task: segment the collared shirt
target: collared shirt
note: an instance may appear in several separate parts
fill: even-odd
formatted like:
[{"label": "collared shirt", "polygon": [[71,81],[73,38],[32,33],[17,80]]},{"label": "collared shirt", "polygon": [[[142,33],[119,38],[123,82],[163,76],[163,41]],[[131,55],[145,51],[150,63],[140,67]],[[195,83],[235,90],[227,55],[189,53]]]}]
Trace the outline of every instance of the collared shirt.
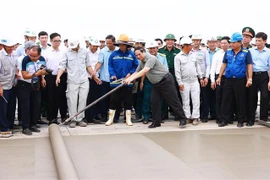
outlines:
[{"label": "collared shirt", "polygon": [[4,48],[0,51],[0,83],[2,87],[4,90],[8,90],[11,89],[15,82],[16,64],[16,60],[17,56],[15,52],[12,52],[11,55],[8,55]]},{"label": "collared shirt", "polygon": [[108,64],[110,55],[115,51],[118,50],[118,47],[114,47],[116,48],[112,51],[110,50],[109,49],[107,46],[105,47],[101,50],[100,51],[98,57],[99,55],[98,60],[98,62],[102,64],[101,68],[100,69],[100,78],[101,80],[106,82],[110,82],[110,77]]},{"label": "collared shirt", "polygon": [[200,50],[196,50],[192,49],[193,53],[194,51],[196,55],[196,59],[198,63],[200,66],[200,67],[202,74],[203,77],[209,78],[210,74],[210,60],[208,51],[204,49],[200,48],[198,49]]},{"label": "collared shirt", "polygon": [[17,47],[16,51],[17,57],[19,57],[23,55],[25,55],[25,50],[24,45],[21,45]]},{"label": "collared shirt", "polygon": [[212,64],[212,60],[214,55],[218,50],[219,52],[219,48],[217,48],[213,51],[215,52],[210,51],[210,49],[208,49],[210,61],[210,68]]},{"label": "collared shirt", "polygon": [[249,49],[251,53],[253,64],[253,72],[264,72],[268,71],[270,64],[270,49],[269,49],[265,47],[264,48],[262,51],[259,51],[257,47]]},{"label": "collared shirt", "polygon": [[175,47],[174,46],[170,52],[167,47],[168,46],[164,46],[164,47],[159,49],[158,52],[166,55],[166,57],[168,64],[169,71],[174,75],[175,74],[174,71],[174,57],[181,51],[177,48]]},{"label": "collared shirt", "polygon": [[160,53],[157,53],[156,57],[160,60],[161,64],[163,64],[165,67],[166,68],[168,69],[168,63],[166,57],[167,56]]},{"label": "collared shirt", "polygon": [[[95,69],[95,67],[99,60],[99,52],[100,50],[99,49],[95,52],[94,53],[90,50],[88,48],[89,57],[90,61],[90,65],[93,70]],[[99,70],[96,74],[96,77],[99,77]],[[89,76],[90,78],[90,73]]]},{"label": "collared shirt", "polygon": [[215,75],[218,74],[219,74],[221,66],[222,66],[222,63],[225,52],[223,49],[221,49],[216,53],[214,54],[211,67],[211,71],[210,76],[211,82],[215,82]]},{"label": "collared shirt", "polygon": [[61,59],[64,55],[64,53],[67,51],[63,49],[54,50],[53,48],[49,48],[43,52],[43,55],[45,59],[46,63],[46,67],[49,69],[53,70],[52,75],[57,75],[58,71],[59,63]]},{"label": "collared shirt", "polygon": [[59,64],[59,69],[63,70],[64,72],[67,68],[68,78],[67,83],[76,84],[80,84],[85,82],[88,81],[88,76],[87,67],[90,66],[89,54],[88,53],[86,49],[79,48],[78,52],[71,50],[73,49],[68,49],[68,51],[64,53],[64,57],[63,55],[62,57]]},{"label": "collared shirt", "polygon": [[200,67],[197,60],[196,59],[196,53],[191,51],[190,52],[189,54],[186,54],[182,51],[175,57],[174,62],[175,73],[176,79],[179,85],[181,85],[184,83],[192,83],[198,81],[198,76],[201,77],[202,77],[202,73],[200,69]]}]

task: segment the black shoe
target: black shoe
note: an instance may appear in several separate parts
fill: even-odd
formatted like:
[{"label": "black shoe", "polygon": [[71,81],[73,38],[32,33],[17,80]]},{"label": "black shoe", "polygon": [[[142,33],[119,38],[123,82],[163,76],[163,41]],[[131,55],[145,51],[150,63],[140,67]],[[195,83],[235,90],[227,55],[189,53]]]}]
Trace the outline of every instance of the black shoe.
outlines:
[{"label": "black shoe", "polygon": [[250,127],[254,125],[254,122],[250,122],[250,121],[246,123],[246,126]]},{"label": "black shoe", "polygon": [[32,135],[32,131],[31,130],[27,128],[28,129],[23,129],[22,132],[23,134],[28,135]]},{"label": "black shoe", "polygon": [[41,128],[41,126],[39,125],[35,125],[36,128]]},{"label": "black shoe", "polygon": [[108,118],[107,116],[102,115],[101,118],[101,120],[99,121],[103,122],[107,122]]},{"label": "black shoe", "polygon": [[93,119],[92,123],[97,124],[104,124],[100,121],[95,119]]},{"label": "black shoe", "polygon": [[55,119],[51,121],[48,123],[48,125],[55,124],[59,125],[60,123]]},{"label": "black shoe", "polygon": [[184,127],[187,123],[187,121],[185,120],[180,120],[179,126],[182,127]]},{"label": "black shoe", "polygon": [[162,117],[162,120],[166,120],[169,119],[168,115],[166,115]]},{"label": "black shoe", "polygon": [[206,118],[204,118],[202,119],[201,120],[202,123],[207,123],[208,121],[208,119]]},{"label": "black shoe", "polygon": [[224,127],[228,125],[228,123],[224,122],[222,122],[218,124],[218,127]]},{"label": "black shoe", "polygon": [[39,129],[34,126],[33,126],[29,128],[32,132],[40,133],[39,132],[41,131]]},{"label": "black shoe", "polygon": [[233,121],[229,121],[228,124],[233,124]]},{"label": "black shoe", "polygon": [[153,128],[160,127],[162,125],[159,123],[155,123],[153,122],[152,124],[147,127],[149,128]]},{"label": "black shoe", "polygon": [[101,116],[99,115],[97,115],[93,118],[96,120],[101,120]]},{"label": "black shoe", "polygon": [[244,122],[238,122],[237,127],[241,128],[242,127],[244,126],[243,123]]},{"label": "black shoe", "polygon": [[37,123],[38,124],[48,124],[48,123],[42,120],[38,120]]},{"label": "black shoe", "polygon": [[209,120],[216,120],[216,117],[214,116],[212,117],[210,117]]},{"label": "black shoe", "polygon": [[143,121],[143,124],[148,124],[149,120],[148,118],[145,118],[141,121]]}]

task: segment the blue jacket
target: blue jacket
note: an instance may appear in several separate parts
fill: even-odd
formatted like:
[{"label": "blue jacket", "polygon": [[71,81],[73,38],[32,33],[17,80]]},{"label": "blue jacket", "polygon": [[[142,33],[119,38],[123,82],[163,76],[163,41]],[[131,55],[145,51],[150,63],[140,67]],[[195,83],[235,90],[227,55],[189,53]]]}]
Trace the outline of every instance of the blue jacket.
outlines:
[{"label": "blue jacket", "polygon": [[109,71],[110,77],[115,76],[117,77],[117,79],[125,78],[128,73],[133,74],[136,70],[137,67],[139,63],[133,52],[129,50],[124,53],[119,49],[120,50],[115,51],[110,55],[109,60]]},{"label": "blue jacket", "polygon": [[246,77],[246,68],[247,64],[252,64],[252,60],[250,51],[246,49],[243,49],[235,55],[234,51],[232,49],[228,49],[230,50],[227,50],[224,56],[223,63],[227,63],[227,65],[225,71],[225,77],[228,78],[242,78]]}]

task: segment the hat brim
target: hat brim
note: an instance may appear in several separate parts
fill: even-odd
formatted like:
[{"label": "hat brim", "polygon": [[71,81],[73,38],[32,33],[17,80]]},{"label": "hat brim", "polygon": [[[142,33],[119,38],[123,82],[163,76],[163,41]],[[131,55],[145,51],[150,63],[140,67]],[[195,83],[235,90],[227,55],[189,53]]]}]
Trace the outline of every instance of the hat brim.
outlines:
[{"label": "hat brim", "polygon": [[69,44],[69,48],[73,49],[79,47],[77,46],[81,43],[76,43],[76,44],[72,46]]},{"label": "hat brim", "polygon": [[164,39],[164,41],[169,40],[174,40],[176,42],[178,40],[174,39]]},{"label": "hat brim", "polygon": [[123,45],[127,45],[127,47],[134,47],[132,45],[127,42],[117,42],[113,44],[116,46],[118,46],[122,44]]},{"label": "hat brim", "polygon": [[15,46],[17,43],[2,43],[2,45],[9,47]]},{"label": "hat brim", "polygon": [[252,33],[247,32],[243,32],[245,33],[242,33],[242,35],[246,35],[251,37],[252,39],[254,37]]}]

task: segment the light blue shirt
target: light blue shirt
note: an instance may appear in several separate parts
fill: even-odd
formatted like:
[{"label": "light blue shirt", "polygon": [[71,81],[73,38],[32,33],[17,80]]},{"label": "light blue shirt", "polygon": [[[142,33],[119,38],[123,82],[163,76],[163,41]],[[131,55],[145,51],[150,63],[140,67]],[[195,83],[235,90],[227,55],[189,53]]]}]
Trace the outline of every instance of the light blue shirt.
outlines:
[{"label": "light blue shirt", "polygon": [[212,65],[212,61],[214,54],[220,49],[216,48],[214,52],[211,52],[210,49],[208,49],[210,61],[210,67]]},{"label": "light blue shirt", "polygon": [[262,51],[260,51],[256,48],[253,48],[249,49],[251,53],[253,64],[253,72],[264,72],[268,71],[268,70],[270,66],[270,49],[269,49],[265,47],[264,48]]},{"label": "light blue shirt", "polygon": [[160,63],[164,65],[166,69],[168,69],[168,65],[167,60],[165,55],[163,55],[163,56],[159,53],[158,52],[156,57],[160,60],[158,61],[162,62]]},{"label": "light blue shirt", "polygon": [[109,48],[107,46],[105,47],[101,50],[100,51],[98,59],[98,62],[102,64],[101,68],[100,69],[100,78],[101,80],[106,82],[110,82],[109,65],[108,67],[109,59],[109,58],[112,53],[113,52],[119,49],[116,46],[114,50],[114,51],[109,50]]},{"label": "light blue shirt", "polygon": [[23,55],[25,55],[25,50],[24,45],[21,45],[17,47],[16,52],[17,56],[19,57]]}]

